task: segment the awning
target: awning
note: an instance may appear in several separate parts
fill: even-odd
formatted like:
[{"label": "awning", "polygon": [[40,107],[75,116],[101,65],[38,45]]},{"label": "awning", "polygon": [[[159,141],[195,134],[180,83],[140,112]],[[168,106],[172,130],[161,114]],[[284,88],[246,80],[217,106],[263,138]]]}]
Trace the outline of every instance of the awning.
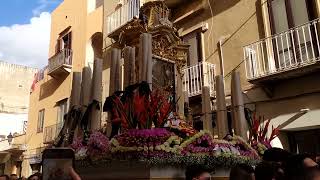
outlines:
[{"label": "awning", "polygon": [[298,119],[306,113],[305,111],[303,111],[299,112],[291,113],[280,115],[272,119],[269,126],[268,130],[267,135],[270,136],[272,131],[272,127],[275,128],[279,127],[279,130],[283,130],[284,127]]},{"label": "awning", "polygon": [[270,123],[270,129],[272,125],[274,128],[279,127],[279,129],[281,129],[289,123],[295,120],[299,117],[301,117],[300,114],[301,113],[288,113],[290,114],[286,114],[280,115],[272,119]]},{"label": "awning", "polygon": [[295,120],[282,127],[281,130],[286,131],[299,131],[316,129],[320,129],[320,109],[316,109],[318,110],[314,110],[308,111],[301,116]]}]

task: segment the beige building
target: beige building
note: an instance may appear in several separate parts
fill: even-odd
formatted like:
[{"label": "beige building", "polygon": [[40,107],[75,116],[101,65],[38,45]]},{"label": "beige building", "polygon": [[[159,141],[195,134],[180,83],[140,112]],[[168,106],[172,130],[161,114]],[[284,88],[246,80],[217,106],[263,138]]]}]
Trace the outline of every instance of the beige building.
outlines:
[{"label": "beige building", "polygon": [[[24,145],[25,143],[25,133],[28,117],[29,98],[31,85],[36,77],[37,69],[29,67],[13,64],[7,63],[0,60],[0,74],[1,72],[0,81],[0,121],[1,125],[0,130],[0,174],[6,173],[7,174],[19,174],[21,169],[21,156],[25,149]],[[8,138],[10,133],[15,139]]]},{"label": "beige building", "polygon": [[48,59],[48,65],[44,72],[44,77],[35,86],[34,90],[31,94],[30,99],[30,104],[28,122],[28,126],[26,134],[26,144],[27,150],[24,154],[24,158],[22,164],[22,175],[27,177],[33,173],[40,171],[41,153],[45,147],[51,146],[61,129],[63,125],[65,113],[68,111],[72,86],[73,73],[82,72],[84,67],[92,71],[94,59],[100,57],[102,46],[102,34],[103,2],[98,0],[85,0],[81,1],[73,0],[65,0],[51,13],[51,29]]},{"label": "beige building", "polygon": [[[185,97],[191,107],[194,120],[200,117],[207,119],[206,99],[211,99],[212,104],[211,111],[216,114],[216,104],[214,76],[219,74],[224,77],[227,106],[231,107],[231,75],[232,71],[240,72],[241,82],[245,109],[272,120],[273,125],[280,128],[280,139],[275,140],[272,144],[288,149],[293,152],[301,152],[320,153],[320,146],[314,146],[314,142],[305,140],[318,138],[320,124],[317,119],[320,111],[320,86],[318,82],[319,54],[319,10],[320,4],[318,0],[299,1],[281,0],[233,0],[229,1],[207,0],[165,0],[163,5],[157,1],[128,0],[130,1],[105,0],[104,31],[104,47],[105,53],[104,76],[104,83],[110,81],[110,88],[104,88],[104,95],[123,88],[122,76],[125,83],[126,73],[116,75],[112,62],[120,61],[120,68],[130,60],[125,54],[127,45],[135,49],[135,64],[139,69],[131,76],[138,77],[137,81],[146,79],[138,79],[143,68],[140,63],[144,60],[139,53],[139,48],[144,50],[146,44],[140,39],[140,35],[145,32],[152,35],[152,58],[159,59],[173,63],[176,68],[180,61],[164,57],[175,44],[189,44],[186,61],[182,70],[184,76],[175,78],[175,88],[176,96]],[[172,39],[173,35],[167,36],[167,32],[162,31],[159,36],[155,29],[165,29],[164,25],[170,27],[168,31],[173,32],[180,37],[181,41]],[[210,130],[211,123],[206,121],[200,126]],[[117,51],[111,49],[120,49],[124,56],[117,56]],[[115,75],[121,80],[115,84],[113,79]],[[209,92],[203,91],[203,86],[208,86]],[[158,37],[168,38],[161,42]],[[168,40],[170,44],[160,44]],[[176,75],[179,67],[174,70]],[[180,108],[184,102],[179,102]],[[182,113],[181,108],[177,110]],[[108,13],[112,9],[113,13]]]}]

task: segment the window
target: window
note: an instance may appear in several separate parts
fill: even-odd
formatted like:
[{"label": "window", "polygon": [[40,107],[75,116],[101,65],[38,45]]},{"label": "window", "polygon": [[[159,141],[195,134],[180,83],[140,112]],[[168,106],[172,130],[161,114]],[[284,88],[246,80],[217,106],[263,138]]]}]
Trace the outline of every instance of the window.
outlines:
[{"label": "window", "polygon": [[202,61],[202,57],[201,50],[202,50],[201,43],[201,35],[199,31],[195,31],[191,33],[190,33],[183,37],[183,41],[187,44],[189,45],[188,60],[187,65],[188,63],[188,66],[196,65],[197,63]]},{"label": "window", "polygon": [[38,132],[39,133],[43,132],[44,121],[45,111],[44,109],[43,109],[39,111],[38,116],[37,133]]},{"label": "window", "polygon": [[58,124],[62,124],[64,121],[64,116],[67,112],[68,111],[67,107],[68,109],[67,104],[67,99],[66,99],[64,100],[63,100],[57,103],[58,105],[57,118],[58,116],[57,120]]},{"label": "window", "polygon": [[62,33],[58,39],[57,42],[56,53],[59,53],[61,50],[66,49],[70,49],[72,48],[71,44],[72,46],[72,32],[68,32],[66,33]]}]

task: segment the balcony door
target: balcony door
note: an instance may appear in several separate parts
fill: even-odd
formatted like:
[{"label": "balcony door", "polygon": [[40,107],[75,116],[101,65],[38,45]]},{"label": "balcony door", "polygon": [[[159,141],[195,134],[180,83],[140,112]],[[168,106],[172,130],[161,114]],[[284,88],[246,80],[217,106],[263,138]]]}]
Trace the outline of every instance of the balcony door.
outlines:
[{"label": "balcony door", "polygon": [[189,48],[187,62],[188,67],[185,69],[185,73],[184,76],[185,76],[183,84],[187,84],[189,93],[194,94],[199,94],[203,84],[202,79],[202,75],[203,69],[200,63],[203,61],[202,56],[201,36],[201,32],[198,30],[196,30],[184,36],[183,39],[184,43],[189,45]]},{"label": "balcony door", "polygon": [[71,49],[72,47],[71,48],[72,42],[72,33],[71,31],[69,32],[60,34],[60,36],[57,40],[56,53],[58,53],[62,50],[65,49]]},{"label": "balcony door", "polygon": [[314,37],[314,27],[307,25],[303,25],[316,18],[314,9],[315,5],[314,0],[268,0],[269,8],[269,12],[270,16],[272,33],[275,35],[278,34],[273,40],[274,47],[273,48],[275,53],[274,54],[276,61],[276,68],[285,68],[293,64],[297,64],[311,57],[312,53],[318,54],[318,52],[314,52],[315,48],[311,48],[312,44],[312,40]]}]

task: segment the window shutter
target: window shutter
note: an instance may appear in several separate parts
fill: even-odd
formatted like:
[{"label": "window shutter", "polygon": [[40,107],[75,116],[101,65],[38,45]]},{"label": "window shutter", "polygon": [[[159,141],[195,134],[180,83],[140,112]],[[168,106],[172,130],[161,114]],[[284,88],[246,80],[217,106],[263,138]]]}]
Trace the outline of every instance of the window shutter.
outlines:
[{"label": "window shutter", "polygon": [[68,48],[71,49],[72,49],[72,32],[70,31],[68,35]]},{"label": "window shutter", "polygon": [[56,43],[56,53],[59,53],[61,49],[61,39],[59,38]]}]

